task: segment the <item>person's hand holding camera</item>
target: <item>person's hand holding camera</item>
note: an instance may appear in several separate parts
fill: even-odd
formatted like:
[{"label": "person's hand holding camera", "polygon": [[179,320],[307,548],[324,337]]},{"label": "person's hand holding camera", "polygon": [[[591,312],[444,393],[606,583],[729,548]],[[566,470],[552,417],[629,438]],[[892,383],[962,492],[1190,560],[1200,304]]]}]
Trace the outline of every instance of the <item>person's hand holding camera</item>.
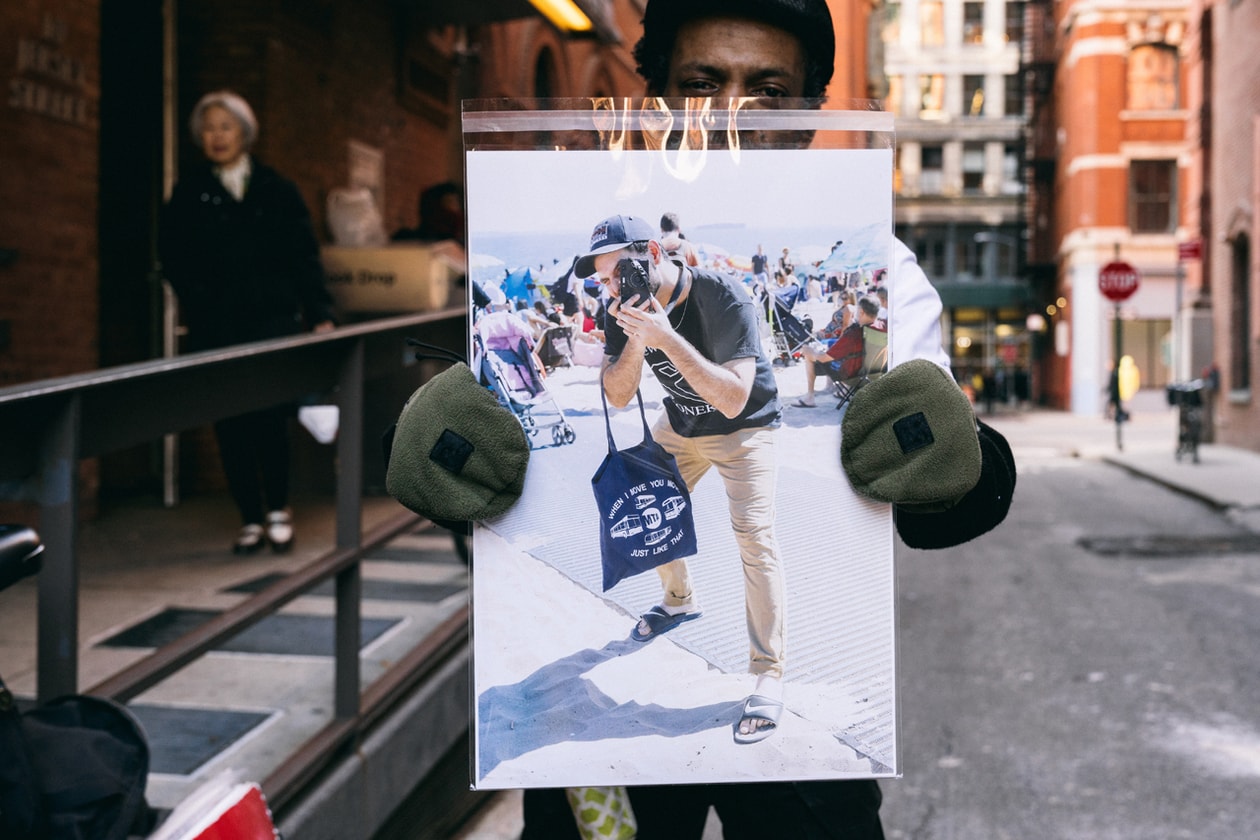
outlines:
[{"label": "person's hand holding camera", "polygon": [[669,321],[667,313],[651,292],[647,267],[643,262],[631,259],[624,259],[618,262],[618,300],[610,309],[629,341],[640,345],[663,349],[675,334]]}]

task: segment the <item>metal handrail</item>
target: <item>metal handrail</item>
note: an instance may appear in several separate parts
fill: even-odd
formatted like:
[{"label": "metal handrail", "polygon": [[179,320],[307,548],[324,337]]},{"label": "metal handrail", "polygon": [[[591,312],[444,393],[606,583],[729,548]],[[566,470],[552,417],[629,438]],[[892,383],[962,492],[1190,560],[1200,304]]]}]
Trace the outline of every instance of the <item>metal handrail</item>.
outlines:
[{"label": "metal handrail", "polygon": [[360,716],[359,639],[359,562],[365,550],[362,528],[364,382],[402,370],[410,361],[403,339],[415,336],[462,353],[465,345],[465,310],[461,308],[381,319],[335,330],[138,363],[0,389],[0,498],[38,502],[46,559],[38,582],[37,697],[39,703],[78,690],[79,571],[76,547],[78,527],[78,462],[207,424],[221,418],[295,400],[312,393],[333,393],[340,410],[336,489],[336,549],[298,580],[267,589],[240,607],[97,685],[93,690],[114,698],[128,698],[181,667],[224,635],[252,623],[328,577],[336,576],[335,717],[350,720]]}]

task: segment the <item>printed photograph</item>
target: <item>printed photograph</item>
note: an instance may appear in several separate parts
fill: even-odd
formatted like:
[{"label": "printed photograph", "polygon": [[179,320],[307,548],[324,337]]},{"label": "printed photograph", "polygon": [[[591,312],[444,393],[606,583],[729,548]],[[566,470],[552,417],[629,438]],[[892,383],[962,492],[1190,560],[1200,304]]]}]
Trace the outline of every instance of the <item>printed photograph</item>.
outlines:
[{"label": "printed photograph", "polygon": [[471,367],[524,429],[532,448],[523,496],[505,515],[477,524],[473,535],[474,785],[480,789],[888,777],[898,775],[893,526],[890,507],[855,495],[840,463],[841,423],[851,394],[888,369],[889,331],[896,329],[884,286],[892,254],[892,149],[710,150],[679,168],[661,151],[471,150],[466,153]]}]

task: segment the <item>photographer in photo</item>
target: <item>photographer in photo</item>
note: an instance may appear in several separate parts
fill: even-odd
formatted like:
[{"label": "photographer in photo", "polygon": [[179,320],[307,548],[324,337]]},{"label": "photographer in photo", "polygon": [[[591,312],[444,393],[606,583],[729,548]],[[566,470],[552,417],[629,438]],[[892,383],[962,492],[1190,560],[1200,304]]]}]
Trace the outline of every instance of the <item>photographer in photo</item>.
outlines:
[{"label": "photographer in photo", "polygon": [[[745,291],[724,277],[668,259],[648,222],[634,216],[616,215],[595,225],[588,253],[576,262],[578,276],[597,276],[615,300],[609,309],[602,380],[608,401],[619,409],[633,401],[646,365],[665,389],[665,412],[651,434],[674,458],[689,491],[713,466],[726,484],[731,523],[742,561],[750,652],[749,671],[759,678],[733,734],[738,743],[757,742],[773,734],[783,708],[781,683],[785,657],[783,572],[774,531],[776,478],[775,431],[780,423],[781,407],[770,362],[762,348],[755,306]],[[685,560],[675,560],[656,568],[663,585],[662,602],[644,613],[630,635],[637,641],[646,642],[703,614]]]}]

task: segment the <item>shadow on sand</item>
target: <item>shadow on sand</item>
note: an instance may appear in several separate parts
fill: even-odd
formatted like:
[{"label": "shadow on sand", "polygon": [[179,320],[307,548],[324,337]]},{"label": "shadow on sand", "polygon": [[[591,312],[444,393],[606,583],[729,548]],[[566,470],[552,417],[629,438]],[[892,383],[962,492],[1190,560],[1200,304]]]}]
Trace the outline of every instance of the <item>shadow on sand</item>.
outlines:
[{"label": "shadow on sand", "polygon": [[516,684],[490,687],[478,697],[479,722],[478,747],[480,774],[483,778],[501,763],[549,745],[566,742],[618,739],[654,735],[676,737],[735,724],[741,715],[743,700],[682,709],[634,702],[619,704],[581,676],[602,663],[642,649],[642,644],[628,639],[610,641],[600,650],[588,648],[544,666]]}]

